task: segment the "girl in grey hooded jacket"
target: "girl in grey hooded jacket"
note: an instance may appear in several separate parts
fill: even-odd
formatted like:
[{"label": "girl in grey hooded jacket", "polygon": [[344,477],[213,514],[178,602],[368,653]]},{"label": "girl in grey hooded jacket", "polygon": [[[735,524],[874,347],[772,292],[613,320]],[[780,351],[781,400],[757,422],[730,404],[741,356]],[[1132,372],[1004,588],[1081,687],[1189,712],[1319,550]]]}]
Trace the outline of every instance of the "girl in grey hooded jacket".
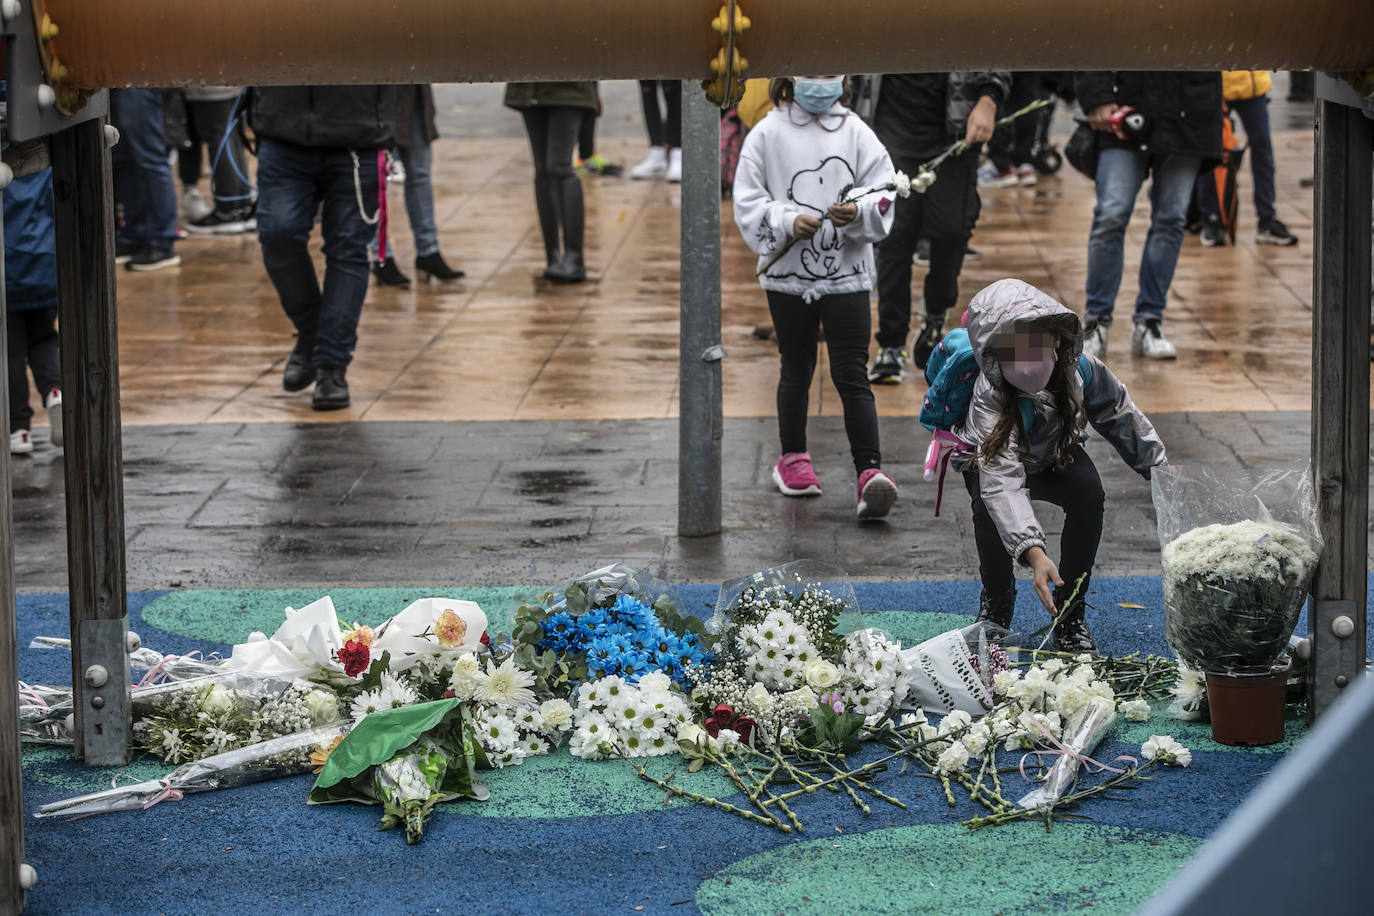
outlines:
[{"label": "girl in grey hooded jacket", "polygon": [[[972,298],[966,320],[971,343],[980,369],[967,415],[953,432],[971,448],[954,458],[954,468],[963,471],[971,498],[983,589],[978,618],[1009,628],[1015,600],[1012,559],[1032,569],[1034,590],[1047,610],[1058,617],[1052,635],[1060,651],[1096,652],[1084,616],[1084,601],[1102,530],[1104,494],[1098,472],[1082,446],[1089,424],[1114,446],[1125,462],[1148,480],[1152,468],[1165,463],[1165,449],[1148,419],[1134,405],[1124,385],[1100,360],[1089,356],[1081,373],[1082,329],[1077,315],[1046,294],[1021,280],[1001,279]],[[1047,556],[1045,534],[1030,504],[1033,498],[1059,505],[1065,513],[1059,566]]]}]

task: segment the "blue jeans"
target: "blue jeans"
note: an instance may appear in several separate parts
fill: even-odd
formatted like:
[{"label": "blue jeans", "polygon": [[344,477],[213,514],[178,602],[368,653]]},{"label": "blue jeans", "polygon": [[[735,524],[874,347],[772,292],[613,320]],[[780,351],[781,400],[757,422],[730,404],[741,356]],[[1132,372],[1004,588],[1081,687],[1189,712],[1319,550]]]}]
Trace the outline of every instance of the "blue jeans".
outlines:
[{"label": "blue jeans", "polygon": [[1185,230],[1186,211],[1200,164],[1199,157],[1174,154],[1155,156],[1133,150],[1110,148],[1101,150],[1096,175],[1096,203],[1088,247],[1086,309],[1089,319],[1110,327],[1122,275],[1124,239],[1138,193],[1148,173],[1154,172],[1150,191],[1151,221],[1142,256],[1134,318],[1136,322],[1162,318]]},{"label": "blue jeans", "polygon": [[123,219],[115,236],[120,244],[137,247],[153,246],[171,250],[176,239],[177,198],[165,141],[162,89],[121,89],[110,92],[111,122],[120,131],[120,142],[112,149],[112,176],[116,201],[122,209]]},{"label": "blue jeans", "polygon": [[[405,170],[404,189],[405,204],[417,258],[437,253],[439,249],[432,182],[432,148],[426,137],[423,120],[417,112],[411,119],[411,131],[410,146],[397,146],[397,153]],[[378,242],[375,236],[369,244],[369,251],[375,260],[378,254]],[[394,257],[394,252],[388,251],[388,257]]]},{"label": "blue jeans", "polygon": [[[370,220],[377,214],[378,188],[375,149],[307,148],[262,137],[258,157],[258,231],[265,267],[284,309],[317,368],[348,366],[357,340],[357,327],[368,286],[369,270],[367,246],[376,229],[363,218],[362,207]],[[326,264],[322,289],[308,247],[316,211],[320,212]],[[355,181],[361,189],[361,203]]]}]

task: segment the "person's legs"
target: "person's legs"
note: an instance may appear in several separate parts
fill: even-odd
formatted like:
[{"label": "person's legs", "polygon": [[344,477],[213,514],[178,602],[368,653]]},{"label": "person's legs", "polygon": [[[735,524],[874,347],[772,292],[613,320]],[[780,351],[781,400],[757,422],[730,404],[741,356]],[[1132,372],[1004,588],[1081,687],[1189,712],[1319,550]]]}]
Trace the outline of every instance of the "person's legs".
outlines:
[{"label": "person's legs", "polygon": [[32,374],[36,389],[46,401],[53,389],[61,390],[62,385],[60,367],[60,343],[56,327],[57,307],[41,308],[22,311],[26,326],[27,348],[25,358]]},{"label": "person's legs", "polygon": [[595,153],[595,135],[597,115],[594,109],[582,109],[582,114],[578,136],[578,159],[583,160],[590,159]]},{"label": "person's legs", "polygon": [[30,429],[32,409],[29,403],[29,389],[26,370],[26,361],[29,344],[26,317],[28,313],[24,311],[7,311],[5,315],[7,342],[7,374],[10,424],[9,433]]},{"label": "person's legs", "polygon": [[665,145],[665,141],[663,119],[658,100],[658,90],[659,80],[639,80],[639,84],[643,114],[650,147],[661,147]]},{"label": "person's legs", "polygon": [[533,178],[536,207],[546,254],[546,267],[552,267],[559,259],[561,251],[558,214],[547,169],[548,156],[550,109],[525,109],[522,114],[526,130],[530,141],[534,168]]},{"label": "person's legs", "polygon": [[1254,183],[1254,201],[1258,218],[1263,221],[1275,218],[1275,158],[1271,135],[1267,95],[1256,98],[1231,102],[1230,106],[1239,115],[1247,135],[1248,151]]},{"label": "person's legs", "polygon": [[829,358],[831,379],[840,397],[843,409],[846,432],[857,474],[881,466],[879,430],[874,399],[867,375],[868,340],[871,328],[869,292],[865,291],[824,296],[817,303]]},{"label": "person's legs", "polygon": [[[665,126],[658,102],[659,80],[640,80],[639,84],[645,125],[649,140],[649,148],[645,158],[630,171],[630,176],[635,179],[647,179],[665,176],[668,170],[667,135],[672,125]],[[676,135],[680,147],[680,91],[679,87],[679,111],[677,120]]]},{"label": "person's legs", "polygon": [[982,590],[978,619],[990,621],[1004,628],[1009,628],[1013,616],[1015,585],[1012,557],[1007,553],[995,524],[981,496],[979,472],[967,471],[963,474],[966,487],[971,497],[975,543],[978,554]]},{"label": "person's legs", "polygon": [[404,191],[407,214],[412,233],[417,258],[422,258],[439,252],[432,179],[432,149],[426,137],[422,118],[413,116],[410,145],[398,147],[398,152],[405,170]]},{"label": "person's legs", "polygon": [[968,249],[968,241],[981,210],[981,202],[977,189],[976,156],[968,154],[949,161],[941,167],[939,179],[926,193],[927,198],[921,234],[929,240],[929,268],[924,281],[924,318],[921,330],[911,347],[911,361],[922,370],[943,335],[945,313],[958,301],[958,281]]},{"label": "person's legs", "polygon": [[163,124],[163,106],[161,89],[124,89],[111,92],[111,121],[120,131],[121,140],[112,153],[116,197],[124,210],[124,226],[119,240],[141,246],[171,250],[176,238],[177,200],[175,186],[167,157]]},{"label": "person's legs", "polygon": [[1186,210],[1201,160],[1196,156],[1166,155],[1154,158],[1151,190],[1151,224],[1146,238],[1139,276],[1139,292],[1135,309],[1134,322],[1161,321],[1185,230]]},{"label": "person's legs", "polygon": [[549,109],[545,170],[562,233],[563,243],[563,256],[546,274],[554,282],[579,282],[585,279],[585,267],[583,258],[584,210],[582,187],[571,160],[580,124],[582,108],[560,106]]},{"label": "person's legs", "polygon": [[[877,343],[880,348],[905,349],[910,331],[912,262],[926,204],[925,195],[914,195],[895,201],[893,226],[887,237],[876,245],[876,264],[879,294]],[[893,163],[897,169],[915,174],[917,161],[899,156]]]},{"label": "person's legs", "polygon": [[1045,501],[1061,507],[1065,514],[1061,544],[1061,557],[1058,567],[1064,586],[1054,589],[1054,601],[1060,612],[1054,631],[1054,645],[1062,651],[1096,651],[1084,616],[1086,596],[1102,533],[1105,497],[1099,474],[1090,458],[1081,446],[1075,446],[1072,452],[1072,462],[1059,471],[1051,470],[1027,476],[1027,486],[1032,499]]},{"label": "person's legs", "polygon": [[807,303],[799,296],[771,291],[765,291],[776,334],[780,359],[780,371],[776,398],[781,452],[785,454],[806,452],[806,433],[809,390],[817,360],[817,333],[820,323],[819,303]]},{"label": "person's legs", "polygon": [[1111,148],[1100,151],[1096,176],[1096,202],[1088,245],[1086,292],[1085,302],[1088,320],[1107,328],[1112,324],[1114,306],[1122,275],[1124,252],[1124,238],[1137,195],[1146,175],[1148,158],[1145,154],[1130,150]]},{"label": "person's legs", "polygon": [[378,186],[374,150],[330,149],[321,153],[321,184],[324,202],[321,225],[326,263],[313,362],[318,367],[342,368],[350,364],[357,337],[357,327],[367,290],[369,270],[367,243],[375,228],[366,221],[375,216],[375,210],[365,214],[359,208],[357,185],[364,201],[377,200]]},{"label": "person's legs", "polygon": [[663,144],[672,149],[680,148],[682,144],[681,110],[682,106],[681,95],[682,89],[680,80],[659,80],[658,84],[663,95],[666,109],[666,118],[663,125]]},{"label": "person's legs", "polygon": [[239,110],[238,99],[189,103],[189,119],[196,134],[203,138],[210,155],[211,171],[211,186],[216,208],[223,213],[240,213],[249,211],[253,198],[252,189],[247,178],[248,170],[246,154],[240,132],[231,122]]},{"label": "person's legs", "polygon": [[258,213],[258,231],[265,269],[275,288],[284,311],[296,329],[298,340],[296,351],[309,362],[316,343],[322,294],[308,244],[320,198],[318,179],[319,153],[309,149],[262,138],[259,145],[257,178],[259,190]]}]

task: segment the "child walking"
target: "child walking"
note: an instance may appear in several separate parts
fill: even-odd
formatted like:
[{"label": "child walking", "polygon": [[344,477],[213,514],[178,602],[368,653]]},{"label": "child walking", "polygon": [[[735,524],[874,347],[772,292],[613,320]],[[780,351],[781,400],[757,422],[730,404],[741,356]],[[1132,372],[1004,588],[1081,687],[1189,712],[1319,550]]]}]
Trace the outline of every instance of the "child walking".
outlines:
[{"label": "child walking", "polygon": [[894,170],[887,152],[869,127],[844,105],[845,78],[839,76],[809,79],[774,79],[769,87],[774,109],[748,133],[741,148],[734,186],[734,218],[748,246],[759,255],[759,280],[766,294],[780,352],[777,406],[781,453],[771,475],[780,492],[791,497],[820,495],[822,488],[807,451],[806,432],[809,390],[816,366],[819,330],[824,329],[832,380],[842,401],[846,431],[857,476],[857,513],[860,518],[886,517],[899,493],[894,480],[882,470],[877,415],[866,371],[870,328],[870,294],[876,275],[873,244],[888,235],[893,221],[893,197],[881,190],[894,181]]},{"label": "child walking", "polygon": [[[971,450],[954,457],[954,467],[963,471],[970,495],[982,585],[978,618],[1009,629],[1015,598],[1012,558],[1032,569],[1034,590],[1045,608],[1058,618],[1052,634],[1056,648],[1070,653],[1097,651],[1084,616],[1084,600],[1102,532],[1104,495],[1098,472],[1082,445],[1089,422],[1143,478],[1165,461],[1165,449],[1148,419],[1135,407],[1124,386],[1097,357],[1083,357],[1080,317],[1046,294],[1021,280],[1003,279],[982,290],[970,301],[966,327],[980,369],[966,417],[953,431]],[[1059,566],[1047,556],[1045,535],[1030,504],[1034,498],[1060,506],[1065,513]]]},{"label": "child walking", "polygon": [[30,426],[33,414],[26,370],[31,372],[49,419],[49,443],[58,447],[63,445],[62,399],[58,332],[55,325],[58,311],[52,183],[49,168],[13,180],[3,191],[4,267],[5,273],[7,354],[11,455],[31,454],[35,449]]}]

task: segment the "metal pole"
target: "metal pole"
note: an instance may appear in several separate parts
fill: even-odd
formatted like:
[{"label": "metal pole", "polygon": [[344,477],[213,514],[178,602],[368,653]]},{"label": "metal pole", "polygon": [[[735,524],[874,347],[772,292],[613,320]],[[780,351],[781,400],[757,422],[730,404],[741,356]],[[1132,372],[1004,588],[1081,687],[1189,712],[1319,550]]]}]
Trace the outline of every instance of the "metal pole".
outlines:
[{"label": "metal pole", "polygon": [[[1362,671],[1366,650],[1366,576],[1368,539],[1370,366],[1371,246],[1371,155],[1374,151],[1374,125],[1360,109],[1332,99],[1341,88],[1325,75],[1318,78],[1329,89],[1318,101],[1315,164],[1312,457],[1324,551],[1312,588],[1308,637],[1313,671],[1309,709],[1313,718],[1325,712]],[[1350,92],[1356,105],[1362,102]]]},{"label": "metal pole", "polygon": [[[0,912],[18,913],[24,905],[25,894],[20,875],[24,862],[21,743],[19,738],[17,636],[11,484],[11,458],[8,449],[0,449],[0,547],[0,684],[0,766]],[[7,346],[5,322],[0,319],[0,370],[6,369]],[[8,396],[0,398],[0,429],[9,431]],[[5,306],[3,260],[0,256],[0,318]],[[12,173],[7,164],[0,175],[1,187],[7,183]],[[0,387],[7,388],[7,372],[0,371]],[[3,229],[0,225],[0,249],[3,245]]]},{"label": "metal pole", "polygon": [[705,98],[698,82],[682,82],[683,179],[682,184],[680,262],[680,335],[678,532],[684,537],[717,535],[721,527],[721,489],[722,387],[720,331],[721,296],[719,110]]},{"label": "metal pole", "polygon": [[127,610],[114,253],[114,223],[111,160],[101,119],[76,124],[51,138],[65,426],[64,450],[76,753],[91,765],[121,765],[127,762],[130,727],[129,666],[126,650]]}]

